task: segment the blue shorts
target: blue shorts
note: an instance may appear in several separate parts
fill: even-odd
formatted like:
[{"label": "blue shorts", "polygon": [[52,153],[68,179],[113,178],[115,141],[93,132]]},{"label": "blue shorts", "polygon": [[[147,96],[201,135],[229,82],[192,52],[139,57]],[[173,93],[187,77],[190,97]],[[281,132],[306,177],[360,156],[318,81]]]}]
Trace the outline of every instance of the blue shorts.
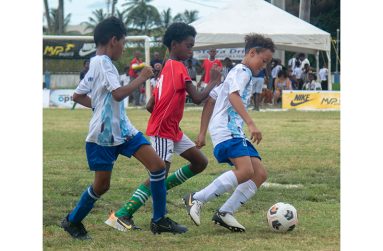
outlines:
[{"label": "blue shorts", "polygon": [[233,165],[229,158],[235,158],[245,156],[255,157],[261,159],[260,155],[254,147],[249,141],[244,138],[233,138],[222,142],[215,146],[214,151],[214,155],[218,162],[221,163],[227,163],[231,165]]},{"label": "blue shorts", "polygon": [[142,145],[151,145],[141,132],[138,132],[135,136],[128,141],[125,141],[124,143],[117,146],[102,146],[95,143],[90,142],[86,142],[86,152],[88,163],[90,170],[95,171],[111,171],[113,167],[114,163],[118,156],[120,154],[130,158]]}]

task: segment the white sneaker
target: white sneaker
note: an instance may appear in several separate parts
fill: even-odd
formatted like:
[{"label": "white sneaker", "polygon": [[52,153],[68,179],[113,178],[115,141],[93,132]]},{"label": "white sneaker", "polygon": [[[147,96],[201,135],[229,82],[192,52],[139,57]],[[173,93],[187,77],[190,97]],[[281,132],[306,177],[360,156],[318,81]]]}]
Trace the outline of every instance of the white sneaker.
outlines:
[{"label": "white sneaker", "polygon": [[199,226],[200,224],[200,214],[203,203],[193,198],[194,192],[183,197],[183,200],[188,213],[195,224],[195,225]]},{"label": "white sneaker", "polygon": [[245,227],[238,222],[234,217],[232,214],[225,212],[221,212],[217,211],[213,216],[212,221],[216,224],[220,225],[232,231],[233,232],[245,232]]}]

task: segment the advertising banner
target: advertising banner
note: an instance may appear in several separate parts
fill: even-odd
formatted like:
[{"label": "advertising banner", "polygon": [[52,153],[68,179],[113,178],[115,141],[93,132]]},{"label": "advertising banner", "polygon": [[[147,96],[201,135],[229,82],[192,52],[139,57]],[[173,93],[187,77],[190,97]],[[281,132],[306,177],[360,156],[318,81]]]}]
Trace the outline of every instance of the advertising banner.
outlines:
[{"label": "advertising banner", "polygon": [[90,58],[95,55],[96,47],[95,43],[91,42],[81,41],[59,40],[43,40],[43,58],[46,59],[86,59]]},{"label": "advertising banner", "polygon": [[[75,89],[59,89],[57,90],[51,90],[50,97],[50,107],[67,108],[72,108],[74,103],[72,96],[73,96],[74,90]],[[76,110],[78,108],[86,108],[78,103],[76,106]]]},{"label": "advertising banner", "polygon": [[283,91],[282,96],[282,108],[285,109],[303,109],[301,110],[308,109],[306,110],[315,109],[325,109],[340,110],[340,91]]},{"label": "advertising banner", "polygon": [[[222,60],[226,58],[227,57],[231,59],[232,60],[242,60],[245,54],[245,49],[243,48],[224,48],[220,49],[217,49],[216,59]],[[206,50],[197,50],[193,51],[193,57],[198,60],[203,60],[209,57],[208,51],[210,50],[208,49]]]},{"label": "advertising banner", "polygon": [[43,89],[43,108],[49,108],[49,104],[50,100],[49,101],[50,95],[50,90],[48,89]]}]

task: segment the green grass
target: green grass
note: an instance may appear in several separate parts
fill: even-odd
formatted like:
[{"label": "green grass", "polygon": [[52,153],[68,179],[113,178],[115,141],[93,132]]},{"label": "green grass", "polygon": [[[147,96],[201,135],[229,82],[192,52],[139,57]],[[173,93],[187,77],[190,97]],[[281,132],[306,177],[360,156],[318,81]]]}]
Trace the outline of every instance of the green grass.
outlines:
[{"label": "green grass", "polygon": [[[212,155],[212,145],[209,137],[203,151],[209,160],[209,165],[204,172],[168,192],[168,215],[180,223],[188,226],[189,230],[185,235],[164,234],[153,236],[149,229],[149,223],[151,215],[150,201],[135,214],[135,222],[144,229],[140,232],[117,232],[104,224],[110,209],[116,210],[127,200],[138,185],[147,177],[147,173],[138,161],[121,157],[117,160],[114,169],[110,189],[95,206],[83,222],[94,240],[82,242],[74,240],[58,226],[60,221],[75,205],[84,189],[93,182],[93,174],[87,167],[84,142],[88,129],[88,124],[91,114],[89,110],[74,110],[48,109],[43,114],[43,245],[46,250],[212,250],[340,250],[340,112],[298,112],[300,111],[250,113],[263,134],[263,140],[257,148],[268,171],[268,183],[300,184],[304,187],[292,188],[262,187],[254,197],[236,213],[236,217],[246,228],[246,233],[232,233],[223,228],[214,225],[211,221],[212,213],[227,199],[228,194],[206,204],[203,208],[200,227],[195,226],[188,217],[181,201],[182,196],[188,192],[203,188],[222,172],[229,169],[228,165],[219,165]],[[274,233],[269,228],[266,221],[266,211],[273,204],[280,201],[291,203],[298,210],[299,224],[295,230],[287,234]],[[181,127],[190,138],[194,139],[198,132],[201,111],[185,111]],[[145,132],[148,114],[145,110],[127,110],[128,116],[137,129]],[[185,161],[178,156],[173,159],[172,171],[183,165]]]}]

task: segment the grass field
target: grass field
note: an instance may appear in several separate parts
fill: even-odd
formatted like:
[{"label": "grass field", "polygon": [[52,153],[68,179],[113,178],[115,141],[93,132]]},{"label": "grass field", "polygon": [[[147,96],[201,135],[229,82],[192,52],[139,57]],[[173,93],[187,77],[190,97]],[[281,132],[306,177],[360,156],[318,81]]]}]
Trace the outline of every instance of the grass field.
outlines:
[{"label": "grass field", "polygon": [[[334,112],[249,112],[264,135],[263,140],[257,148],[268,171],[268,186],[262,187],[254,197],[235,214],[237,218],[246,228],[246,233],[232,233],[221,227],[214,225],[211,221],[212,214],[228,197],[228,194],[206,204],[203,208],[201,218],[201,226],[195,226],[187,215],[181,200],[183,194],[203,188],[222,172],[229,169],[229,165],[218,165],[212,154],[212,145],[209,137],[203,151],[209,160],[209,165],[204,172],[168,192],[168,209],[170,217],[189,228],[188,232],[183,235],[164,234],[153,236],[149,229],[149,223],[151,215],[150,201],[135,214],[135,223],[144,229],[139,232],[117,232],[104,224],[110,209],[117,209],[127,200],[138,185],[147,177],[147,173],[137,160],[121,157],[117,160],[113,173],[110,190],[98,201],[90,214],[85,218],[84,223],[93,240],[89,241],[75,241],[59,227],[60,221],[74,206],[82,192],[93,181],[93,173],[89,171],[86,160],[84,140],[87,134],[89,120],[92,113],[88,110],[73,110],[50,109],[43,112],[43,244],[44,250],[317,250],[340,250],[340,112]],[[275,234],[269,229],[266,219],[266,211],[273,204],[280,201],[290,203],[295,206],[298,212],[299,223],[295,230],[287,234]],[[191,110],[185,111],[181,128],[193,140],[198,132],[201,111]],[[128,116],[137,129],[145,131],[148,115],[145,110],[127,110]],[[178,156],[173,159],[171,171],[175,170],[186,162]],[[276,183],[301,185],[294,188],[288,188],[272,185]]]}]

